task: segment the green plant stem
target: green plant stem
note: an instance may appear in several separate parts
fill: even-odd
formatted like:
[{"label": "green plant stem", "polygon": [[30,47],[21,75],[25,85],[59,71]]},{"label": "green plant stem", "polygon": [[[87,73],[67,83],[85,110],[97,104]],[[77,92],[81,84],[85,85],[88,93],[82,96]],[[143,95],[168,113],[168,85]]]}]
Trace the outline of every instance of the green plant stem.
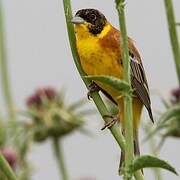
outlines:
[{"label": "green plant stem", "polygon": [[[67,27],[69,38],[70,45],[72,53],[74,60],[75,63],[79,73],[80,74],[87,88],[88,88],[91,83],[89,80],[83,78],[86,75],[82,69],[81,65],[80,64],[79,58],[76,47],[76,40],[73,26],[70,22],[72,18],[71,1],[69,0],[63,0],[64,6],[65,15],[66,19]],[[97,92],[93,92],[95,93],[92,93],[92,97],[97,107],[97,108],[102,116],[103,117],[105,116],[103,115],[108,115],[109,113],[104,103],[101,98]],[[111,128],[110,129],[112,134],[116,140],[119,146],[121,147],[122,151],[125,151],[125,144],[126,146],[125,140],[121,132],[120,132],[118,127],[114,126]],[[135,176],[136,180],[143,180],[143,175],[139,171],[135,173]],[[104,120],[106,124],[108,121],[106,118]]]},{"label": "green plant stem", "polygon": [[142,173],[140,172],[142,171],[137,171],[134,175],[135,179],[138,180],[144,180],[144,177]]},{"label": "green plant stem", "polygon": [[2,85],[2,90],[5,102],[5,105],[7,113],[8,121],[13,127],[10,131],[11,135],[9,134],[10,136],[14,136],[14,140],[16,145],[20,143],[18,139],[19,139],[18,136],[15,135],[17,130],[16,118],[16,114],[14,110],[14,104],[11,92],[10,82],[8,68],[8,63],[6,55],[5,40],[4,30],[3,21],[3,14],[2,1],[0,0],[0,77]]},{"label": "green plant stem", "polygon": [[4,180],[8,180],[4,173],[2,172],[0,172],[0,179]]},{"label": "green plant stem", "polygon": [[[76,38],[75,36],[73,24],[71,22],[72,16],[71,1],[69,0],[63,0],[65,16],[66,18],[67,27],[69,38],[70,45],[74,61],[78,70],[78,71],[82,78],[87,88],[89,88],[89,86],[91,83],[92,82],[82,77],[86,76],[85,72],[82,69],[76,47]],[[102,116],[103,118],[104,116],[105,115],[110,115],[110,114],[107,109],[107,108],[101,98],[97,92],[95,92],[91,95],[94,102],[96,104],[97,108]],[[125,142],[124,138],[122,134],[117,126],[114,126],[110,128],[110,130],[112,134],[123,151],[124,151],[125,146]],[[104,118],[105,123],[106,123],[111,119],[106,118]]]},{"label": "green plant stem", "polygon": [[6,160],[0,152],[0,169],[4,174],[4,176],[5,174],[8,180],[17,180],[15,173],[13,171]]},{"label": "green plant stem", "polygon": [[172,0],[164,0],[165,7],[166,13],[168,24],[169,31],[171,43],[173,54],[174,55],[174,59],[176,67],[177,74],[179,82],[179,86],[180,84],[180,48],[178,40],[178,36],[176,27],[176,23],[175,18],[173,5]]},{"label": "green plant stem", "polygon": [[[130,95],[128,95],[124,97],[124,104],[125,124],[125,137],[126,141],[125,152],[125,167],[127,171],[129,167],[133,162],[134,154],[133,126],[132,104],[132,99]],[[129,85],[131,84],[130,77],[130,69],[129,56],[128,41],[127,34],[125,17],[124,8],[124,0],[116,0],[116,5],[119,17],[120,27],[122,35],[121,46],[121,47],[123,50],[123,57],[124,79]],[[125,179],[128,180],[132,179],[132,176],[127,173],[125,173]]]},{"label": "green plant stem", "polygon": [[54,138],[53,140],[53,144],[55,156],[58,164],[60,173],[62,177],[62,180],[66,180],[70,179],[68,177],[67,171],[65,166],[64,157],[62,150],[62,144],[61,146],[58,138]]},{"label": "green plant stem", "polygon": [[0,0],[0,70],[2,85],[3,92],[7,109],[9,120],[11,120],[15,119],[15,116],[13,102],[11,94],[9,79],[8,72],[8,68],[6,54],[5,49],[4,32],[2,9],[2,4]]},{"label": "green plant stem", "polygon": [[[126,142],[125,153],[125,169],[128,170],[129,166],[133,163],[134,155],[134,147],[133,128],[133,121],[132,104],[132,100],[131,96],[127,95],[129,96],[125,96],[124,100],[125,114],[125,138]],[[124,10],[125,2],[124,0],[116,0],[116,7],[118,12],[120,28],[122,36],[121,47],[123,50],[123,56],[124,76],[124,80],[130,85],[131,85],[130,72],[129,53],[128,44],[128,40],[126,27],[126,23]],[[142,175],[141,171],[137,171],[134,175],[135,179],[138,180],[144,180],[144,176]],[[127,174],[129,173],[125,171],[125,180],[127,180],[132,179],[131,174]]]},{"label": "green plant stem", "polygon": [[[149,146],[152,154],[156,156],[157,158],[158,155],[158,151],[157,153],[156,146],[157,148],[156,142],[154,137],[150,137],[152,138],[149,138]],[[153,169],[154,176],[156,180],[162,180],[163,178],[162,179],[160,169],[156,168]],[[146,132],[148,134],[152,133],[151,132],[151,127],[147,124],[148,125],[144,125],[144,132]]]}]

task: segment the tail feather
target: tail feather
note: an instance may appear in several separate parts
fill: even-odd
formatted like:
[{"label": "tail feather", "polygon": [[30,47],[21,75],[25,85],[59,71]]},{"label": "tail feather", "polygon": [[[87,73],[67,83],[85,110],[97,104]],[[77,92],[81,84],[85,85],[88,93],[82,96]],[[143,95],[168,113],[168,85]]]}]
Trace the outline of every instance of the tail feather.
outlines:
[{"label": "tail feather", "polygon": [[147,108],[149,116],[153,124],[154,122],[154,120],[151,107],[149,108]]},{"label": "tail feather", "polygon": [[[140,150],[139,143],[138,134],[138,130],[136,130],[138,129],[134,130],[134,155],[136,156],[140,156]],[[122,173],[122,169],[124,164],[125,158],[125,153],[121,151],[120,161],[119,166],[119,175],[123,174]],[[122,131],[123,136],[125,133],[124,132],[124,128]],[[143,169],[142,172],[143,174]]]},{"label": "tail feather", "polygon": [[138,131],[136,128],[134,131],[134,152],[135,156],[140,156],[140,151],[139,142]]}]

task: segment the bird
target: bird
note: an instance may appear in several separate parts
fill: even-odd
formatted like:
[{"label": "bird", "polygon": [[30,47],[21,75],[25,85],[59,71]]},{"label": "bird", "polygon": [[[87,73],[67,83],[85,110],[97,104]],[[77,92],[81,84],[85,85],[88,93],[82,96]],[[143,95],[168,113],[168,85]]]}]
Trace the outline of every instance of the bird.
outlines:
[{"label": "bird", "polygon": [[[99,10],[95,9],[82,9],[77,11],[75,15],[71,21],[74,25],[74,29],[76,34],[76,45],[81,65],[84,71],[88,75],[100,75],[111,76],[123,80],[123,52],[120,46],[122,39],[121,32],[113,26]],[[131,86],[133,90],[132,102],[133,116],[134,147],[135,154],[139,155],[140,151],[139,149],[138,134],[138,130],[140,125],[140,121],[143,105],[147,110],[150,118],[153,123],[154,121],[152,112],[151,103],[149,89],[147,80],[139,51],[135,46],[132,38],[128,37],[128,45],[130,61],[130,70]],[[93,81],[96,86],[92,86],[92,89],[96,90],[98,86],[100,90],[118,106],[119,111],[119,115],[120,123],[123,130],[124,128],[124,99],[119,91],[116,90],[112,87],[104,83],[97,81]]]}]

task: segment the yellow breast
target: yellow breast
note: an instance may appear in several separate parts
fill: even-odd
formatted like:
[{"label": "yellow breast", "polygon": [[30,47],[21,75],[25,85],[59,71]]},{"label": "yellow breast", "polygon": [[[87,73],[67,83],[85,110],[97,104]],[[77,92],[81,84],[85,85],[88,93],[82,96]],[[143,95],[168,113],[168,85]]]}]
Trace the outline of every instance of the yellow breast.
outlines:
[{"label": "yellow breast", "polygon": [[[122,65],[120,64],[119,55],[118,51],[112,48],[108,48],[103,46],[100,42],[105,35],[111,30],[111,26],[109,25],[108,24],[100,34],[96,36],[91,34],[84,26],[85,25],[80,25],[80,26],[76,28],[77,38],[77,48],[82,66],[87,75],[104,75],[113,76],[119,78],[123,78]],[[109,93],[110,95],[114,97],[119,96],[119,93],[109,86],[98,82],[96,82],[99,86]]]}]

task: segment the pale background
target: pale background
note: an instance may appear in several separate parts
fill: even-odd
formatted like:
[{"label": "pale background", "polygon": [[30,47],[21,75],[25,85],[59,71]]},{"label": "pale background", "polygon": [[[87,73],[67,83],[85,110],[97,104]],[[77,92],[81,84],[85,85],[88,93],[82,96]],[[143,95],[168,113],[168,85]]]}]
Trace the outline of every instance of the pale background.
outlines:
[{"label": "pale background", "polygon": [[[50,85],[57,88],[66,87],[67,91],[67,101],[70,102],[86,96],[86,90],[78,74],[72,59],[67,37],[62,1],[58,0],[3,0],[4,7],[8,57],[10,67],[13,92],[18,108],[24,107],[24,99],[37,88],[46,85]],[[158,90],[168,98],[169,90],[177,85],[177,80],[170,47],[163,0],[136,0],[130,1],[126,2],[127,14],[128,35],[134,38],[143,58],[146,71],[151,89]],[[66,159],[71,180],[77,179],[81,177],[94,177],[98,180],[117,180],[121,179],[117,175],[117,171],[119,159],[119,151],[118,147],[108,131],[100,132],[103,122],[99,116],[90,118],[88,125],[91,131],[95,133],[96,138],[89,138],[77,132],[64,139],[64,147]],[[35,180],[58,180],[58,173],[51,149],[50,142],[48,142],[43,145],[32,147],[29,159],[33,162],[36,169],[32,179]],[[72,5],[75,11],[79,9],[92,7],[101,10],[112,23],[117,27],[118,22],[113,0],[72,0]],[[179,141],[170,139],[165,145],[161,153],[161,157],[169,161],[180,171],[180,156],[179,158],[180,145]],[[165,180],[177,180],[178,178],[166,171],[163,171]],[[177,18],[180,20],[180,1],[174,0]],[[160,109],[159,103],[156,98],[153,98],[153,109]],[[154,179],[149,170],[146,175],[148,180]],[[141,148],[143,153],[148,152],[148,146],[146,145]],[[93,103],[89,101],[90,107],[93,107]],[[1,95],[0,100],[3,100]]]}]

